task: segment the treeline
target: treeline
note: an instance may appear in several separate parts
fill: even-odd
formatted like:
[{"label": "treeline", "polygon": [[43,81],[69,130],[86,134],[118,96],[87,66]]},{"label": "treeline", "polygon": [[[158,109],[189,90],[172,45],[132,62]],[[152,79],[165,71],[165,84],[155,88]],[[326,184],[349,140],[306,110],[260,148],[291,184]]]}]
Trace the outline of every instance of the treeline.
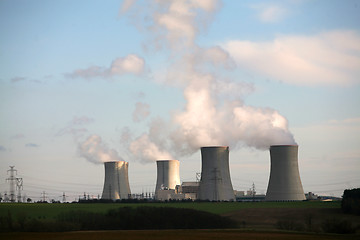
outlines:
[{"label": "treeline", "polygon": [[110,210],[106,213],[100,213],[85,211],[74,211],[64,212],[60,214],[54,219],[36,219],[25,216],[12,216],[10,212],[5,216],[0,217],[0,231],[15,231],[38,232],[49,232],[54,231],[58,232],[65,231],[96,230],[129,230],[152,229],[210,229],[233,228],[237,227],[236,222],[228,218],[206,212],[189,209],[172,208],[164,207],[138,207],[136,208],[126,207]]},{"label": "treeline", "polygon": [[[71,203],[151,203],[178,202],[200,202],[200,200],[192,201],[194,200],[188,199],[174,200],[172,199],[164,201],[157,200],[151,199],[132,199],[128,198],[130,199],[120,199],[116,200],[106,199],[89,199],[83,200],[85,199],[80,199],[79,201],[75,201]],[[201,200],[201,202],[208,202],[210,201],[205,201]]]},{"label": "treeline", "polygon": [[344,192],[341,204],[341,207],[344,213],[360,215],[360,188],[355,188],[357,189],[345,190]]},{"label": "treeline", "polygon": [[218,201],[202,200],[196,199],[198,200],[186,199],[172,199],[161,201],[163,200],[147,199],[132,199],[128,198],[130,199],[119,199],[115,200],[107,199],[79,199],[79,201],[74,201],[71,203],[178,203],[182,202],[180,203],[207,202],[234,202],[232,201]]}]

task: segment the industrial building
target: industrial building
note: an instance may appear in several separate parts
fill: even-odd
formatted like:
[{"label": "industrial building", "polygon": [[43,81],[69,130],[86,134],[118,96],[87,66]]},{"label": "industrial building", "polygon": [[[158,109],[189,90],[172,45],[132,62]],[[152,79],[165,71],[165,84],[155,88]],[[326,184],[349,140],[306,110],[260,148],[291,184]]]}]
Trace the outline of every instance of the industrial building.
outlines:
[{"label": "industrial building", "polygon": [[128,177],[128,162],[122,161],[114,161],[110,162],[104,162],[105,172],[105,177],[103,191],[101,199],[117,200],[124,199],[128,199],[131,194]]},{"label": "industrial building", "polygon": [[181,185],[181,193],[184,194],[184,199],[189,199],[194,200],[198,199],[199,185],[201,183],[197,182],[183,182]]},{"label": "industrial building", "polygon": [[266,195],[265,200],[268,201],[301,201],[306,199],[303,189],[300,177],[298,165],[298,145],[274,145],[270,147],[270,154],[271,164],[269,181]]},{"label": "industrial building", "polygon": [[229,146],[211,146],[209,147],[201,147],[202,165],[201,178],[199,186],[199,192],[198,197],[200,200],[221,201],[228,201],[235,200],[235,197],[231,181],[229,167]]}]

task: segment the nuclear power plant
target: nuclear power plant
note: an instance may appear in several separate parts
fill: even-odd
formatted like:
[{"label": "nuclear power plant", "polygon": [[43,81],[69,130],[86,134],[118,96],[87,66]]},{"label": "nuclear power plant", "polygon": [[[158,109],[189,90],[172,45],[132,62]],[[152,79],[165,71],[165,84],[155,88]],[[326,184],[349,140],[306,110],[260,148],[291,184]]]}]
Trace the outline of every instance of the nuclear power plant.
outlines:
[{"label": "nuclear power plant", "polygon": [[105,172],[105,177],[103,191],[102,195],[102,199],[116,200],[123,199],[128,199],[131,194],[128,177],[128,162],[122,161],[114,161],[110,162],[104,162]]},{"label": "nuclear power plant", "polygon": [[[233,188],[230,175],[229,158],[229,146],[208,146],[206,147],[201,147],[201,177],[195,182],[185,182],[181,183],[179,168],[181,163],[177,160],[157,160],[157,177],[154,198],[160,201],[166,201],[171,199],[175,199],[179,200],[184,199],[216,201],[234,201],[237,199],[246,199],[250,197],[239,198],[241,191],[236,191],[236,197]],[[264,200],[269,201],[301,201],[306,199],[303,189],[300,177],[298,163],[298,145],[274,145],[270,147],[270,163],[271,161],[270,174],[266,196],[262,195]],[[105,178],[102,199],[118,200],[132,198],[128,178],[128,162],[122,161],[104,162],[105,172]],[[252,193],[252,199],[255,199],[255,191],[253,188]]]},{"label": "nuclear power plant", "polygon": [[235,197],[231,181],[229,167],[229,146],[213,146],[211,147],[201,147],[202,165],[201,178],[199,188],[198,198],[201,200],[220,201],[226,201],[235,200]]},{"label": "nuclear power plant", "polygon": [[[269,147],[270,157],[270,171],[268,185],[266,195],[262,193],[256,194],[255,184],[247,191],[234,191],[230,175],[229,156],[229,146],[206,146],[200,148],[201,154],[201,173],[196,172],[196,181],[180,181],[180,162],[177,160],[156,160],[157,172],[155,191],[131,195],[128,174],[128,167],[129,163],[124,161],[114,161],[104,162],[105,173],[103,190],[101,198],[105,200],[140,199],[164,201],[175,200],[193,200],[216,201],[300,201],[308,199],[319,199],[311,192],[305,195],[300,177],[298,162],[298,145],[273,145]],[[5,193],[3,201],[8,202],[15,202],[15,180],[17,189],[19,190],[18,201],[21,202],[20,188],[22,188],[22,178],[15,178],[14,174],[16,171],[13,166],[10,166],[10,177],[6,179],[10,182],[10,194]],[[43,192],[43,200],[45,203],[45,192]],[[63,200],[67,196],[63,193]],[[85,192],[83,200],[86,200]],[[89,201],[89,194],[87,198]]]},{"label": "nuclear power plant", "polygon": [[274,145],[270,147],[270,154],[271,164],[269,181],[266,195],[265,200],[268,201],[295,201],[306,200],[302,185],[299,172],[298,163],[298,145]]}]

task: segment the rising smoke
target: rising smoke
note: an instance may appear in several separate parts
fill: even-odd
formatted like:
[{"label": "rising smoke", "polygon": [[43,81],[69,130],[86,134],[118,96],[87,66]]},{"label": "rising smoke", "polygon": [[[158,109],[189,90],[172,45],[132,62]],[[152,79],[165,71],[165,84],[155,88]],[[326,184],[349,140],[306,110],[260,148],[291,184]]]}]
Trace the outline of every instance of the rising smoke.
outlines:
[{"label": "rising smoke", "polygon": [[95,120],[92,118],[85,116],[75,116],[66,126],[58,131],[54,136],[72,135],[74,141],[77,145],[77,152],[78,156],[96,164],[100,164],[104,162],[113,161],[123,161],[116,150],[110,149],[100,136],[94,134],[90,134],[86,126],[87,125],[93,123]]},{"label": "rising smoke", "polygon": [[100,136],[96,135],[89,135],[86,140],[78,143],[78,152],[79,156],[84,158],[89,161],[96,164],[100,164],[105,162],[114,161],[123,161],[123,160],[119,155],[117,151],[113,149],[109,149],[107,145],[103,142]]},{"label": "rising smoke", "polygon": [[150,114],[150,105],[142,102],[137,102],[135,105],[135,109],[133,113],[133,120],[134,122],[138,122],[142,121],[147,118]]},{"label": "rising smoke", "polygon": [[66,73],[65,76],[69,78],[75,78],[82,77],[80,78],[90,79],[99,77],[104,78],[110,78],[117,75],[129,74],[140,75],[144,73],[145,69],[145,60],[140,57],[134,54],[129,54],[129,55],[115,59],[108,68],[99,66],[91,66],[85,69],[78,69],[70,73]]},{"label": "rising smoke", "polygon": [[[237,67],[226,51],[219,46],[207,47],[197,46],[196,39],[200,32],[210,23],[213,16],[220,6],[220,2],[216,0],[175,0],[173,1],[153,1],[151,7],[148,8],[147,17],[137,16],[138,21],[141,17],[147,20],[147,26],[156,46],[166,47],[173,62],[167,67],[167,74],[166,83],[182,88],[186,104],[184,109],[172,115],[171,122],[164,125],[161,130],[168,135],[163,138],[158,137],[159,132],[154,130],[157,125],[153,122],[149,127],[149,131],[132,140],[128,147],[135,157],[144,160],[153,161],[164,156],[171,157],[170,151],[176,157],[193,154],[202,146],[211,145],[227,145],[233,148],[246,146],[261,149],[266,149],[275,144],[295,144],[294,138],[288,129],[288,121],[275,110],[268,108],[258,108],[245,105],[243,101],[243,95],[254,90],[250,84],[239,81],[229,80],[228,72]],[[121,10],[123,14],[140,9],[142,3],[134,1],[125,1],[126,3]]]}]

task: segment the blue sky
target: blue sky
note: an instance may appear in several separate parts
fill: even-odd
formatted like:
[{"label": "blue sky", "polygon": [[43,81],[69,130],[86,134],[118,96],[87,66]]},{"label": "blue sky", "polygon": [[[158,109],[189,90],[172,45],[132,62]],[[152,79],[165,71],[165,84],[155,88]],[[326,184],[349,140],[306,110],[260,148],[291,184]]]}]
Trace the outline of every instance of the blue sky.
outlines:
[{"label": "blue sky", "polygon": [[6,172],[13,164],[24,181],[24,193],[37,200],[45,190],[50,198],[60,199],[63,191],[73,200],[84,192],[96,196],[101,193],[104,175],[102,163],[104,157],[129,161],[129,179],[132,192],[154,191],[156,178],[155,159],[174,158],[180,160],[181,181],[193,181],[201,166],[199,147],[211,144],[230,145],[230,158],[231,174],[234,190],[248,190],[254,181],[259,193],[265,193],[269,175],[269,154],[266,148],[273,143],[289,144],[293,138],[299,146],[299,165],[304,191],[340,196],[345,188],[359,187],[360,153],[360,80],[360,3],[356,1],[325,0],[313,1],[300,0],[278,1],[175,1],[171,2],[141,1],[13,1],[1,0],[0,5],[0,180],[0,193],[9,192]]}]

